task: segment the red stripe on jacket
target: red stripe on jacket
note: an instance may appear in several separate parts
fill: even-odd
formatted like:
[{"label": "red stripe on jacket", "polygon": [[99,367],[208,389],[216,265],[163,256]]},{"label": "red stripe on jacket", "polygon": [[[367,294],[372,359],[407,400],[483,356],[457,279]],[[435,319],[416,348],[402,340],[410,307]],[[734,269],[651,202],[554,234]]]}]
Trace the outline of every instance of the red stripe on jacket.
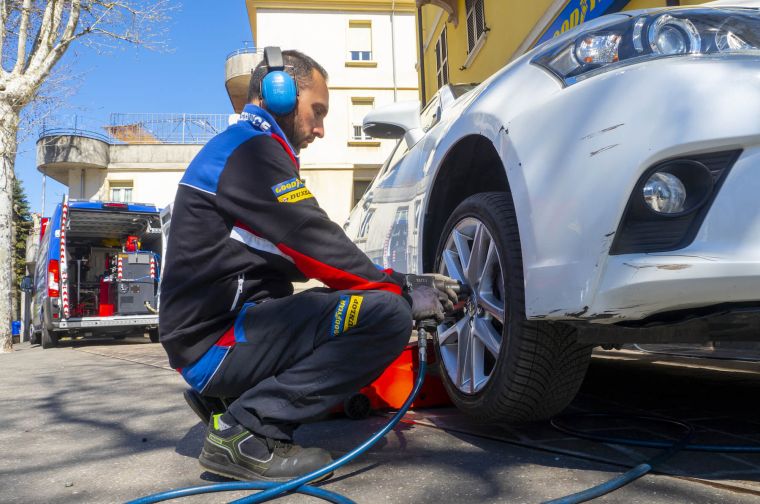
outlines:
[{"label": "red stripe on jacket", "polygon": [[300,271],[310,278],[315,278],[323,282],[331,288],[338,290],[379,290],[386,291],[401,295],[403,289],[399,285],[389,282],[382,282],[370,281],[353,274],[323,263],[315,259],[305,255],[283,244],[277,244],[278,249],[292,258]]},{"label": "red stripe on jacket", "polygon": [[294,164],[299,168],[298,162],[296,160],[295,156],[287,142],[281,137],[275,133],[271,133],[271,136],[280,143],[287,153]]}]

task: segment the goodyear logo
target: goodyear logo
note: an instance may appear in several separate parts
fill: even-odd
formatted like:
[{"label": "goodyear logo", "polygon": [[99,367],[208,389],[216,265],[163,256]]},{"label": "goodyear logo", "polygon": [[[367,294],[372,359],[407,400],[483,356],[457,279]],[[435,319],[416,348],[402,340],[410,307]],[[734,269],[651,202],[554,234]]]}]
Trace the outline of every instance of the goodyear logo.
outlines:
[{"label": "goodyear logo", "polygon": [[314,197],[305,186],[302,180],[297,178],[293,178],[277,184],[271,188],[278,201],[284,203],[293,203]]},{"label": "goodyear logo", "polygon": [[621,10],[627,2],[619,0],[568,0],[560,13],[554,21],[534,45],[534,46],[559,35],[578,25],[602,15],[607,14]]},{"label": "goodyear logo", "polygon": [[363,300],[363,296],[354,295],[350,296],[346,295],[341,295],[333,318],[332,335],[335,336],[344,332],[357,325],[361,306]]}]

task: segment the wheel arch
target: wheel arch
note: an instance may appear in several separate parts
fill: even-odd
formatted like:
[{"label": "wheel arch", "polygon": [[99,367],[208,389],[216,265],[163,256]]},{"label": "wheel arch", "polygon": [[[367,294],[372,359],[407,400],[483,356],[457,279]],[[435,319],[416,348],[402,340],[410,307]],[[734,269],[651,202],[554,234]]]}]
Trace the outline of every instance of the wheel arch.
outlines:
[{"label": "wheel arch", "polygon": [[[437,243],[447,220],[456,207],[468,197],[481,192],[511,192],[504,164],[491,139],[481,134],[469,134],[459,139],[448,151],[440,164],[430,189],[422,226],[422,271],[433,271]],[[479,176],[471,176],[475,169]]]}]

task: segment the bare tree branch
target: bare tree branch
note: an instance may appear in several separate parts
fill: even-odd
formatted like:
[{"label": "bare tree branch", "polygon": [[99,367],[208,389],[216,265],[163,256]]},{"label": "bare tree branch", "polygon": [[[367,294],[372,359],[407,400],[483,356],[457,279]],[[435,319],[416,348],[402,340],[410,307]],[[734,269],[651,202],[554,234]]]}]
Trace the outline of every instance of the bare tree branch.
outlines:
[{"label": "bare tree branch", "polygon": [[51,33],[54,34],[53,19],[55,11],[63,8],[64,0],[50,0],[45,7],[35,39],[31,54],[24,69],[24,73],[30,67],[35,68],[44,59],[52,48]]},{"label": "bare tree branch", "polygon": [[[1,59],[3,51],[6,34],[6,23],[8,15],[6,0],[0,0],[0,59]],[[4,74],[4,70],[0,63],[0,71]]]},{"label": "bare tree branch", "polygon": [[24,0],[22,8],[21,20],[20,25],[17,46],[17,50],[16,63],[12,71],[13,74],[18,74],[24,66],[26,58],[27,30],[28,31],[30,19],[30,12],[32,5],[32,0]]},{"label": "bare tree branch", "polygon": [[[74,39],[75,30],[78,24],[80,13],[80,6],[81,0],[71,0],[71,4],[69,12],[69,17],[62,35],[56,44],[41,64],[40,71],[37,75],[37,85],[47,76],[52,68],[60,59],[68,48],[70,44]],[[61,18],[59,17],[56,24],[59,24]]]}]

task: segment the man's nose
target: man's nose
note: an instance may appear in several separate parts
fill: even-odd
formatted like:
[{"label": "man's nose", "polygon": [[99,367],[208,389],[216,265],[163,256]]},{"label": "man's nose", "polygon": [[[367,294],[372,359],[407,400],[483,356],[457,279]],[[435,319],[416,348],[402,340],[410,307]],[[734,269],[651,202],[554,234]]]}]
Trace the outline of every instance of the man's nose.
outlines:
[{"label": "man's nose", "polygon": [[313,135],[319,138],[323,138],[324,136],[324,125],[322,121],[320,121],[313,129]]}]

